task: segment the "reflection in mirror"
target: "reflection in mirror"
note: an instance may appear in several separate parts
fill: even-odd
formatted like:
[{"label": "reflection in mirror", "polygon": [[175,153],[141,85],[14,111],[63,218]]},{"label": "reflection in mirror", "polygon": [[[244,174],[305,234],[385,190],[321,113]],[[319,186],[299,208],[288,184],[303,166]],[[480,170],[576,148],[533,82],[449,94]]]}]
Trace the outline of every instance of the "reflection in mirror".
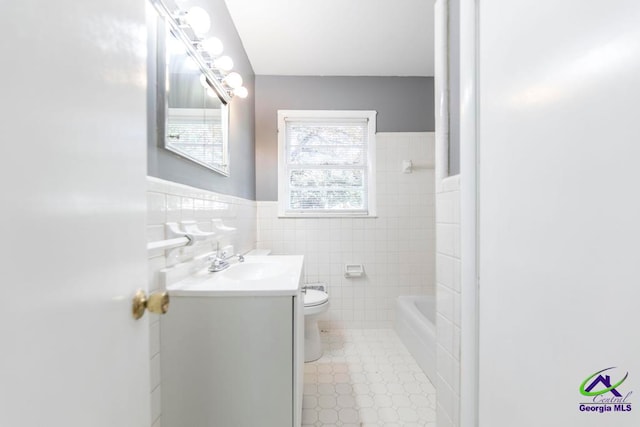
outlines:
[{"label": "reflection in mirror", "polygon": [[164,92],[165,102],[165,127],[164,136],[160,135],[165,148],[224,175],[229,175],[228,154],[228,107],[215,90],[207,74],[207,70],[198,63],[182,42],[170,31],[158,32],[165,35],[165,66],[166,78],[158,81],[164,81],[166,85]]}]

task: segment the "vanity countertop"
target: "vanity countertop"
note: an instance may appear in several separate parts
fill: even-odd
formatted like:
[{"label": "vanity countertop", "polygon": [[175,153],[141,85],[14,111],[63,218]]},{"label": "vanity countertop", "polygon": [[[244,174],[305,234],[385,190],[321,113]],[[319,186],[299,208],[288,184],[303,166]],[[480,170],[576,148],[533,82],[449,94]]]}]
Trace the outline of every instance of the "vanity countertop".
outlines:
[{"label": "vanity countertop", "polygon": [[233,262],[229,268],[220,272],[212,273],[205,268],[167,287],[171,296],[186,297],[254,296],[297,296],[301,287],[304,256],[298,255],[271,255],[269,256],[246,256],[244,262]]}]

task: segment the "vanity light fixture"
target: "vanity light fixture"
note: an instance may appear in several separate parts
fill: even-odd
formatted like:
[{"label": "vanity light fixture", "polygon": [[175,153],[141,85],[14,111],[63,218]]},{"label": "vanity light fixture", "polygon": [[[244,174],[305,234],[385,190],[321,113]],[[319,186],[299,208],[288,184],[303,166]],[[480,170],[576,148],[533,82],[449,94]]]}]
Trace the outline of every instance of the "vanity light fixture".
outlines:
[{"label": "vanity light fixture", "polygon": [[241,87],[243,83],[243,79],[242,79],[241,75],[235,72],[230,72],[223,80],[223,81],[226,85],[232,89],[235,89]]},{"label": "vanity light fixture", "polygon": [[201,35],[206,34],[210,29],[211,25],[211,21],[208,13],[202,8],[197,6],[189,9],[184,16],[186,23],[193,29],[196,34]]},{"label": "vanity light fixture", "polygon": [[223,71],[227,72],[232,70],[233,68],[233,61],[230,57],[225,55],[218,58],[214,59],[213,64],[214,67],[222,71]]},{"label": "vanity light fixture", "polygon": [[201,74],[199,78],[200,83],[205,89],[209,89],[210,87],[208,83],[205,75],[203,74]]},{"label": "vanity light fixture", "polygon": [[248,90],[243,86],[236,88],[233,91],[234,95],[237,96],[241,98],[246,98],[248,95]]},{"label": "vanity light fixture", "polygon": [[[233,60],[227,55],[221,56],[224,47],[221,40],[207,35],[211,27],[211,20],[209,15],[203,7],[194,6],[185,11],[179,7],[167,7],[171,1],[166,2],[162,0],[151,0],[158,11],[171,22],[172,31],[177,38],[189,43],[192,48],[190,55],[197,56],[197,61],[193,61],[195,66],[198,61],[212,72],[207,74],[210,81],[218,91],[224,91],[225,102],[234,96],[244,98],[248,96],[248,90],[242,86],[242,77],[236,72],[232,72],[233,66]],[[176,32],[180,33],[178,37]]]},{"label": "vanity light fixture", "polygon": [[223,50],[223,45],[219,38],[214,37],[210,37],[203,40],[201,44],[202,49],[204,49],[211,57],[216,57],[222,54]]}]

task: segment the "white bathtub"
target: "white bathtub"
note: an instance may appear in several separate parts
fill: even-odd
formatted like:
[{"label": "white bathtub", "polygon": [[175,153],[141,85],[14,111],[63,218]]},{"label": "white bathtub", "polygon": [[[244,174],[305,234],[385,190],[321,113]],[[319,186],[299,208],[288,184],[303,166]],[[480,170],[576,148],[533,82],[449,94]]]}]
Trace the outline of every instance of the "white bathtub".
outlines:
[{"label": "white bathtub", "polygon": [[436,352],[435,297],[429,296],[400,296],[397,300],[397,304],[395,328],[399,336],[403,342],[424,372],[435,385],[436,377]]}]

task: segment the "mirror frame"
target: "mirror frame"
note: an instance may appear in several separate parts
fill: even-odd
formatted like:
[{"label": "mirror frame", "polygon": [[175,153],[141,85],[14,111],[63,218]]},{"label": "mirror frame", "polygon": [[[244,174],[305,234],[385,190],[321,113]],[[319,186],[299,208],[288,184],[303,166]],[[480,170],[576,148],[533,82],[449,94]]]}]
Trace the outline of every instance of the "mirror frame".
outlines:
[{"label": "mirror frame", "polygon": [[[156,98],[157,102],[156,108],[157,114],[157,138],[158,146],[222,175],[230,176],[229,127],[229,104],[232,97],[208,67],[205,60],[196,49],[193,41],[183,30],[171,14],[165,4],[159,0],[151,0],[159,14],[156,37],[157,41],[157,94]],[[183,45],[186,54],[192,58],[206,77],[207,82],[217,95],[221,103],[221,115],[223,134],[223,154],[226,164],[215,165],[208,163],[170,146],[167,141],[167,124],[169,108],[168,101],[169,86],[167,82],[169,77],[168,67],[167,40],[172,35]]]}]

